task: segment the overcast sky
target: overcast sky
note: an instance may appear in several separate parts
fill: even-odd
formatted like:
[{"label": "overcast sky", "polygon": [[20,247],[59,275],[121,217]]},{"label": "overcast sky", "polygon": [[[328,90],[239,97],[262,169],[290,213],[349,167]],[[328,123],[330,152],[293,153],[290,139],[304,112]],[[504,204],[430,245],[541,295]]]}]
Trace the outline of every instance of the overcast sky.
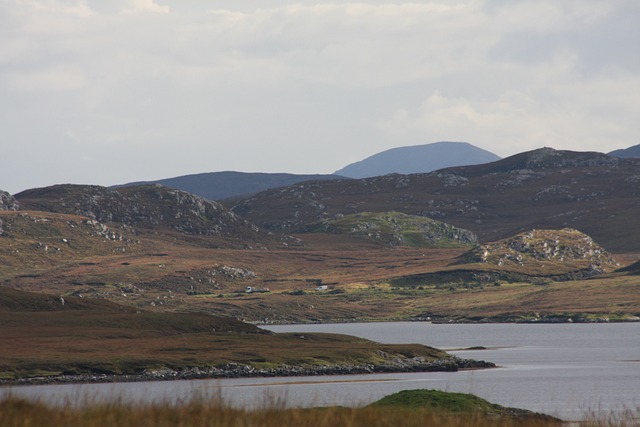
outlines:
[{"label": "overcast sky", "polygon": [[0,0],[0,189],[12,192],[64,182],[107,185],[224,170],[305,173],[331,173],[343,166],[389,148],[443,141],[465,141],[503,156],[544,146],[581,151],[608,151],[640,144],[640,0],[448,0],[411,3],[370,0],[358,2],[312,0]]}]

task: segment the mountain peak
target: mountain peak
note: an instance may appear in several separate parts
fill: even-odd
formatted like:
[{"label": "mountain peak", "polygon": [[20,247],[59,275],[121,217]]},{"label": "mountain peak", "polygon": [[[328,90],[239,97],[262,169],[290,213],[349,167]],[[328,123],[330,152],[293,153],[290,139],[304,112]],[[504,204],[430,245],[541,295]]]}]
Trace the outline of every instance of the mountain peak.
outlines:
[{"label": "mountain peak", "polygon": [[364,178],[395,173],[404,174],[425,173],[444,168],[449,167],[479,164],[495,161],[501,159],[496,155],[466,142],[437,142],[428,144],[393,148],[376,154],[358,162],[349,165],[335,172],[335,174],[353,178]]}]

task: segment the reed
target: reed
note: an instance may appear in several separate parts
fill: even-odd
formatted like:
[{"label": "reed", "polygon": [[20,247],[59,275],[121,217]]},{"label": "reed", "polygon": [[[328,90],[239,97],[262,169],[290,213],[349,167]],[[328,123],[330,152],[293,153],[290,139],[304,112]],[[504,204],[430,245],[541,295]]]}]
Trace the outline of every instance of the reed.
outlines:
[{"label": "reed", "polygon": [[[285,409],[281,402],[272,402],[272,406],[250,410],[233,408],[218,399],[204,400],[173,404],[129,404],[122,402],[89,405],[78,407],[71,405],[57,407],[10,397],[0,401],[0,427],[38,427],[42,426],[93,427],[104,426],[135,427],[188,427],[192,426],[205,427],[397,427],[465,427],[469,426],[488,427],[537,427],[558,426],[557,422],[547,420],[494,417],[479,414],[446,412],[422,408],[373,407],[349,408],[342,407]],[[578,424],[585,427],[629,427],[638,425],[637,412],[602,420],[593,419]]]}]

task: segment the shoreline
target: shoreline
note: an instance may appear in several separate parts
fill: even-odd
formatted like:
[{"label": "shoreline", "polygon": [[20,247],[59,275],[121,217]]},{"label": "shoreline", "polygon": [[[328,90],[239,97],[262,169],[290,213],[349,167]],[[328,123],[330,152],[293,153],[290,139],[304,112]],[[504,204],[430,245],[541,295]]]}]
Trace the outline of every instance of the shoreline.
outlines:
[{"label": "shoreline", "polygon": [[0,380],[0,387],[73,384],[116,383],[205,379],[275,377],[285,377],[361,375],[367,374],[420,372],[455,372],[463,370],[470,370],[496,368],[495,363],[470,359],[465,359],[454,357],[427,362],[420,358],[401,360],[380,364],[313,366],[309,367],[284,365],[276,368],[257,368],[247,365],[235,363],[228,363],[219,367],[192,367],[179,370],[167,368],[145,371],[138,374],[84,374],[62,375],[7,379]]},{"label": "shoreline", "polygon": [[390,323],[399,322],[422,323],[438,325],[465,324],[606,324],[629,323],[640,323],[640,317],[636,318],[622,319],[596,318],[592,319],[580,318],[573,320],[572,318],[559,316],[553,317],[549,316],[544,318],[532,319],[517,318],[500,320],[496,319],[470,320],[468,319],[451,319],[433,320],[417,318],[402,319],[370,318],[348,319],[329,320],[317,321],[285,321],[281,322],[275,321],[261,321],[241,320],[245,323],[251,324],[260,327],[296,325],[346,324],[369,323]]}]

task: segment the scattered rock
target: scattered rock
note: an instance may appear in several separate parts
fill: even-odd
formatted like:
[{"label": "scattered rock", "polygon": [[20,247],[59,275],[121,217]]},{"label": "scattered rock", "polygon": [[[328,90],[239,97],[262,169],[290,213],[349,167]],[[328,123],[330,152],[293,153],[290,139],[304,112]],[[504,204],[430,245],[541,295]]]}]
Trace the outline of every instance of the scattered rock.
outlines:
[{"label": "scattered rock", "polygon": [[452,357],[429,362],[420,357],[407,359],[399,359],[380,364],[304,366],[293,366],[284,364],[274,368],[256,368],[249,365],[237,363],[229,363],[214,367],[192,367],[179,370],[165,367],[152,370],[147,370],[138,375],[92,374],[64,375],[7,380],[0,379],[0,385],[24,385],[47,384],[76,383],[95,383],[179,380],[214,378],[274,377],[334,375],[350,375],[374,373],[419,372],[454,372],[460,369],[480,369],[497,367],[492,362],[463,359],[453,356]]}]

